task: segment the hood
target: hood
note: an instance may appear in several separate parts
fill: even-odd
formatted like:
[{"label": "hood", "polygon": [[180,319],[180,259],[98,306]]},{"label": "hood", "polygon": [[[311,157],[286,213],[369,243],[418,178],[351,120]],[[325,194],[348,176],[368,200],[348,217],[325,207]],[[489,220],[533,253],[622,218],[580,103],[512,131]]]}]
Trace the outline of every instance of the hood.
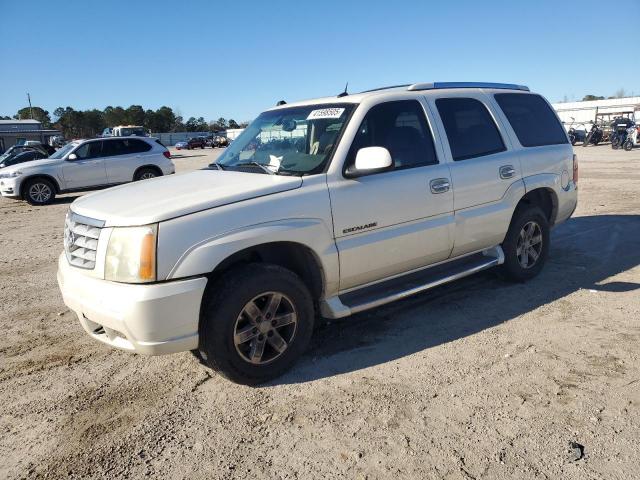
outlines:
[{"label": "hood", "polygon": [[199,170],[190,173],[160,177],[124,185],[86,195],[73,202],[71,210],[80,215],[106,221],[105,226],[132,226],[149,224],[216,207],[298,188],[302,185],[302,179],[297,177],[213,170]]},{"label": "hood", "polygon": [[6,173],[12,173],[15,171],[25,171],[30,168],[39,168],[44,166],[51,165],[63,161],[59,159],[42,159],[40,160],[33,160],[6,167],[1,169],[3,174]]}]

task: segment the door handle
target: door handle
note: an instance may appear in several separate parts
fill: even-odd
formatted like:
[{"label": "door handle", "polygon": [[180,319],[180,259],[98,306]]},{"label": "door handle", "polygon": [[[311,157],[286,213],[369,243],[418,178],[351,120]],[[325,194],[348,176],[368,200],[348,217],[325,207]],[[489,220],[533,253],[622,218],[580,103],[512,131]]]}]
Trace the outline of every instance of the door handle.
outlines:
[{"label": "door handle", "polygon": [[430,181],[430,189],[433,194],[437,194],[444,193],[450,190],[450,183],[449,179],[445,178],[437,178],[439,179],[434,179]]},{"label": "door handle", "polygon": [[501,179],[507,179],[511,178],[515,176],[516,172],[515,168],[511,165],[503,165],[505,166],[501,166],[499,170],[499,174]]}]

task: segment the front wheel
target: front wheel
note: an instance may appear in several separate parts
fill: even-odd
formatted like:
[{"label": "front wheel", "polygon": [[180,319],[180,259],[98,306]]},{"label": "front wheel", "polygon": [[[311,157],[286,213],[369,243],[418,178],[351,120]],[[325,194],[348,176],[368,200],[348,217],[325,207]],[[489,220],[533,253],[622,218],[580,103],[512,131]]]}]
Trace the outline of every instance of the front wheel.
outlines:
[{"label": "front wheel", "polygon": [[518,282],[523,282],[533,278],[540,273],[548,256],[550,235],[549,223],[541,208],[533,206],[517,208],[502,246],[506,260],[502,266],[503,273],[512,280]]},{"label": "front wheel", "polygon": [[199,358],[202,362],[234,382],[251,385],[260,384],[279,376],[292,366],[306,348],[312,335],[314,320],[314,309],[311,295],[306,286],[296,274],[279,266],[267,264],[249,264],[237,268],[228,273],[213,287],[209,289],[203,302],[200,326]]},{"label": "front wheel", "polygon": [[627,151],[631,151],[633,148],[633,141],[629,139],[625,141],[624,146],[624,150]]},{"label": "front wheel", "polygon": [[29,204],[37,206],[47,205],[53,202],[55,195],[55,187],[49,180],[43,179],[34,179],[28,181],[24,187],[23,192],[24,192],[23,197]]}]

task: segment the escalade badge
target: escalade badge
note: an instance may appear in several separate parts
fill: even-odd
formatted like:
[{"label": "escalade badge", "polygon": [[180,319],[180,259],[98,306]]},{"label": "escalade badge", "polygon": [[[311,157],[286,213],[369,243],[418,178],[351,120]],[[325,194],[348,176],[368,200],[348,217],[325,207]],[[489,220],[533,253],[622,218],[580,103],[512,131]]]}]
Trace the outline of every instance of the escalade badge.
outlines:
[{"label": "escalade badge", "polygon": [[377,226],[377,222],[373,222],[368,224],[357,226],[352,227],[344,229],[343,230],[343,234],[344,234],[361,231],[367,229],[372,228]]}]

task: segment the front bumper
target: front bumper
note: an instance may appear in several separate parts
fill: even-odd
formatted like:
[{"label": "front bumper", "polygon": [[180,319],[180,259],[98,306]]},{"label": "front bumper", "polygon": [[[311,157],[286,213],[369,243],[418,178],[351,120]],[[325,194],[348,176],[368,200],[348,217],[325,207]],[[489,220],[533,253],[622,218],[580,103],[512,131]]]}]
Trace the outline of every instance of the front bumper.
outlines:
[{"label": "front bumper", "polygon": [[200,307],[207,279],[203,277],[147,285],[123,284],[89,277],[80,270],[69,265],[63,253],[59,259],[57,279],[65,304],[76,313],[84,329],[94,338],[113,347],[148,355],[156,355],[181,352],[197,348]]},{"label": "front bumper", "polygon": [[14,178],[6,178],[0,179],[0,194],[5,197],[14,198],[18,198],[20,194],[20,177]]}]

